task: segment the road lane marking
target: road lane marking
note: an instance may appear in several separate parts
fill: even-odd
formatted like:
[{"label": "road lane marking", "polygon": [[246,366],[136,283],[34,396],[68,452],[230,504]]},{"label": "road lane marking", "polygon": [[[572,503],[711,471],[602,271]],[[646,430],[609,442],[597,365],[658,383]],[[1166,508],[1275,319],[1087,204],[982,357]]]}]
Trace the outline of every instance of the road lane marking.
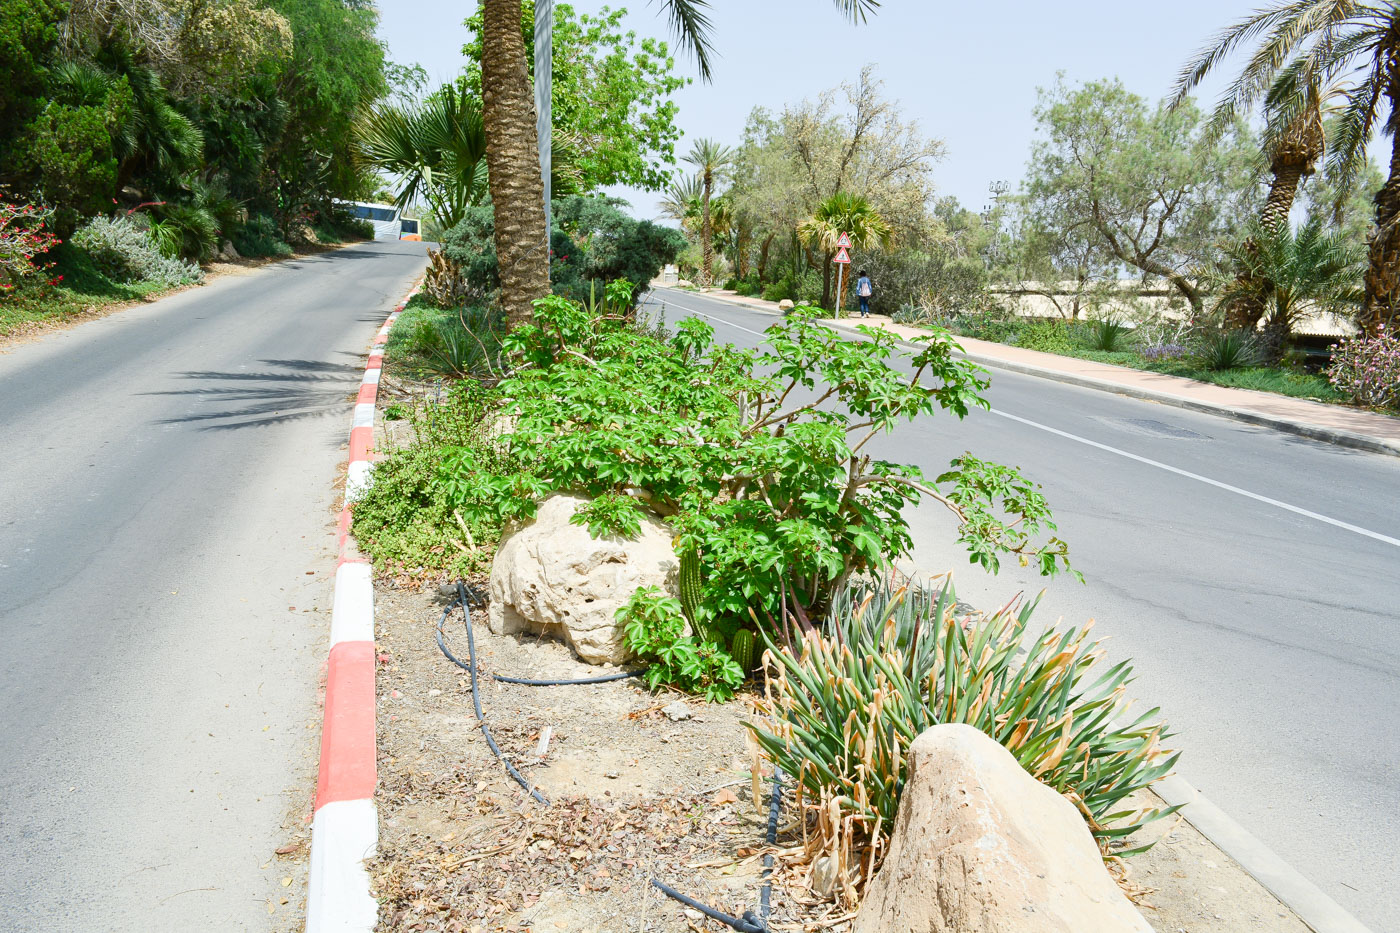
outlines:
[{"label": "road lane marking", "polygon": [[1229,484],[1058,429],[997,409],[990,409],[989,413],[1086,445],[1218,488],[1253,500],[1395,546],[1400,547],[1400,539],[1388,536]]},{"label": "road lane marking", "polygon": [[[1324,515],[1223,482],[1052,427],[997,409],[989,409],[990,413],[1025,425],[1187,478],[1320,522],[1400,548],[1399,539]],[[719,317],[701,312],[677,303],[678,308],[759,337],[766,335]]]}]

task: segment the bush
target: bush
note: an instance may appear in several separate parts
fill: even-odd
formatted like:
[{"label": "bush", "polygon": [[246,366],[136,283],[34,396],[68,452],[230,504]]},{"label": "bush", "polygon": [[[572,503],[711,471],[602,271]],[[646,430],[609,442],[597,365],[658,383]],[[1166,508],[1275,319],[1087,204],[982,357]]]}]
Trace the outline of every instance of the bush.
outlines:
[{"label": "bush", "polygon": [[1116,352],[1126,337],[1131,333],[1132,329],[1122,322],[1105,318],[1090,322],[1087,329],[1088,345],[1090,349],[1106,352]]},{"label": "bush", "polygon": [[444,321],[421,321],[411,335],[408,350],[422,358],[426,372],[457,378],[498,378],[502,373],[501,345],[505,330],[503,321],[498,311],[493,311],[484,306],[461,308],[456,315]]},{"label": "bush", "polygon": [[230,238],[235,248],[242,256],[253,258],[287,256],[293,253],[291,246],[282,238],[281,232],[273,218],[264,214],[254,214]]},{"label": "bush", "polygon": [[1260,354],[1257,342],[1253,335],[1243,331],[1210,331],[1198,338],[1190,356],[1192,361],[1201,368],[1210,371],[1219,371],[1246,368],[1258,365]]},{"label": "bush", "polygon": [[1068,328],[1063,322],[1055,320],[1034,320],[1024,324],[1015,340],[1016,345],[1027,349],[1060,354],[1070,354],[1074,349],[1074,342]]},{"label": "bush", "polygon": [[34,179],[35,185],[58,209],[57,221],[61,234],[73,230],[80,218],[111,207],[110,196],[117,186],[118,163],[112,148],[111,114],[104,108],[91,106],[69,106],[51,101],[25,130],[15,157],[26,174]]},{"label": "bush", "polygon": [[203,273],[197,265],[163,254],[145,231],[130,216],[120,215],[116,217],[95,217],[79,228],[73,237],[73,244],[89,253],[98,269],[116,281],[137,280],[167,287],[203,282]]},{"label": "bush", "polygon": [[1333,347],[1333,357],[1327,371],[1328,381],[1360,404],[1380,408],[1400,409],[1400,337],[1385,333],[1383,328],[1375,337],[1360,336],[1346,340]]},{"label": "bush", "polygon": [[777,302],[792,299],[792,288],[790,279],[786,276],[775,282],[770,283],[762,289],[761,296],[762,300]]},{"label": "bush", "polygon": [[47,227],[53,212],[40,206],[0,201],[0,296],[13,291],[41,275],[52,264],[40,258],[61,241]]},{"label": "bush", "polygon": [[[634,301],[666,264],[674,261],[685,242],[680,232],[629,217],[618,206],[626,203],[614,198],[575,196],[553,202],[553,215],[556,226],[551,235],[553,292],[577,300],[585,300],[594,282],[606,283],[622,279],[639,284]],[[469,209],[462,220],[443,236],[442,254],[457,266],[466,286],[475,294],[488,295],[499,287],[494,234],[494,211],[489,204]]]},{"label": "bush", "polygon": [[795,646],[770,645],[764,660],[768,678],[768,724],[749,725],[764,753],[801,785],[812,853],[838,853],[842,890],[850,900],[886,851],[905,778],[909,746],[926,728],[950,722],[972,724],[1008,749],[1028,772],[1075,803],[1106,853],[1112,841],[1176,809],[1125,810],[1125,798],[1168,774],[1179,756],[1160,748],[1166,734],[1155,709],[1131,718],[1123,687],[1133,679],[1128,661],[1104,669],[1098,643],[1088,640],[1089,627],[1059,631],[1030,625],[1035,602],[1016,610],[1014,602],[990,616],[958,619],[950,582],[941,588],[860,581],[839,593],[823,630],[806,633]]}]

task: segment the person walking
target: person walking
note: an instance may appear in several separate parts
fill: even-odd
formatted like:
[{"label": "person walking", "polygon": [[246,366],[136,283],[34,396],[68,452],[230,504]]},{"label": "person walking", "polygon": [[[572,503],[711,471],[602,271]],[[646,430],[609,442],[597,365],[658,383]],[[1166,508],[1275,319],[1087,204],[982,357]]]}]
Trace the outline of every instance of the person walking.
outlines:
[{"label": "person walking", "polygon": [[870,315],[869,304],[873,291],[871,281],[866,270],[861,270],[859,276],[856,287],[856,292],[859,303],[860,316],[867,319]]}]

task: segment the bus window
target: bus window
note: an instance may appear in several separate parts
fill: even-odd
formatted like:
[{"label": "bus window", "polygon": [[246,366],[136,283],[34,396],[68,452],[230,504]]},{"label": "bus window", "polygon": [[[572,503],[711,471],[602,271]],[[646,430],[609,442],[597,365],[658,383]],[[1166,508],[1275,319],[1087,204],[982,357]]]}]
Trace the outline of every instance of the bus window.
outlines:
[{"label": "bus window", "polygon": [[416,219],[402,218],[401,225],[400,239],[417,241],[421,240],[421,236],[419,226],[419,221]]}]

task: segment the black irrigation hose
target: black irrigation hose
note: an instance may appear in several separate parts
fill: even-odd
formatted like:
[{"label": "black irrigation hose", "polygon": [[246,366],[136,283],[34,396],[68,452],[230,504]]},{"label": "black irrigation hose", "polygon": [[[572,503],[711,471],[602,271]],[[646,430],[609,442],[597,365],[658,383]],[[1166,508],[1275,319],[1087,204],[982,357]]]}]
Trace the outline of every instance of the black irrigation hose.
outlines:
[{"label": "black irrigation hose", "polygon": [[[748,910],[740,917],[736,918],[696,901],[654,878],[651,884],[668,896],[741,933],[769,933],[768,919],[771,912],[770,902],[771,898],[773,858],[772,853],[764,855],[764,866],[758,916]],[[782,771],[775,767],[769,810],[766,837],[769,847],[776,843],[777,828],[782,796]]]},{"label": "black irrigation hose", "polygon": [[[483,714],[478,690],[474,643],[467,592],[463,584],[458,581],[458,598],[447,606],[437,626],[436,639],[440,649],[451,661],[469,672],[474,710],[484,737],[490,749],[511,775],[532,797],[542,804],[548,805],[548,801],[535,789],[505,757],[492,737]],[[458,604],[462,606],[468,640],[469,662],[465,663],[458,658],[446,647],[443,630],[446,621],[451,612]]]},{"label": "black irrigation hose", "polygon": [[[445,608],[436,628],[436,640],[439,648],[447,658],[470,674],[473,705],[482,732],[490,749],[515,780],[540,803],[548,805],[548,801],[534,788],[505,757],[496,744],[486,724],[479,697],[473,632],[470,615],[470,597],[466,587],[460,579],[457,584],[458,597]],[[651,884],[668,896],[741,933],[768,933],[772,882],[773,856],[770,852],[764,856],[759,912],[747,911],[737,918],[710,907],[653,878]],[[450,651],[445,642],[444,629],[448,617],[459,604],[462,608],[468,641],[469,660],[465,663]],[[492,675],[499,682],[532,686],[554,686],[605,683],[639,676],[640,672],[626,672],[619,674],[573,680],[542,681]],[[782,794],[782,771],[775,767],[769,810],[766,837],[769,847],[775,844]],[[480,597],[473,590],[477,605],[481,604]]]}]

